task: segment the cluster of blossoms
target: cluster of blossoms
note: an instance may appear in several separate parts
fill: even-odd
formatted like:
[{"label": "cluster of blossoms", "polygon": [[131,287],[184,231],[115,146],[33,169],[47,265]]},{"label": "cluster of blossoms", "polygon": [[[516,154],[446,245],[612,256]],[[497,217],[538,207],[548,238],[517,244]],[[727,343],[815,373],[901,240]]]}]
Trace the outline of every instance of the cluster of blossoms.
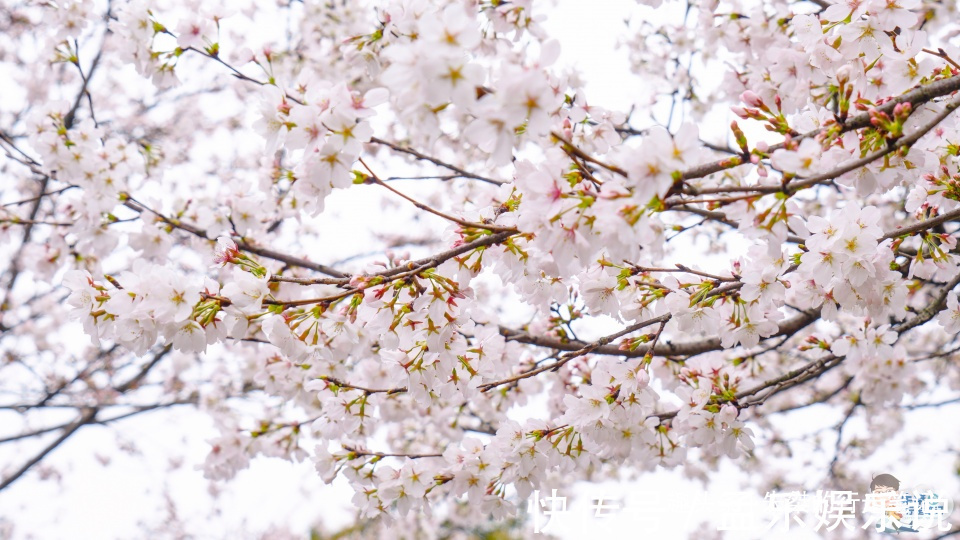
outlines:
[{"label": "cluster of blossoms", "polygon": [[[771,413],[832,401],[862,407],[897,406],[938,385],[960,386],[960,374],[930,381],[916,360],[951,356],[960,322],[956,220],[960,217],[960,138],[953,110],[960,106],[960,56],[949,45],[951,8],[938,2],[869,0],[834,4],[703,0],[689,3],[685,18],[663,27],[643,22],[626,42],[635,70],[671,67],[648,82],[642,105],[670,105],[666,123],[605,108],[590,102],[578,75],[559,67],[560,45],[548,37],[531,2],[392,0],[369,9],[335,2],[286,7],[301,17],[300,38],[246,49],[237,12],[167,10],[136,0],[115,5],[103,23],[90,2],[63,2],[39,8],[61,32],[51,43],[62,68],[77,71],[78,99],[47,103],[10,122],[24,136],[3,136],[3,147],[37,205],[7,221],[28,227],[3,302],[25,307],[0,313],[0,327],[27,336],[36,318],[55,317],[14,283],[29,255],[35,290],[67,288],[65,313],[80,321],[98,355],[116,345],[137,357],[174,351],[189,368],[163,377],[162,387],[211,413],[218,431],[202,469],[210,480],[229,480],[259,455],[312,461],[323,480],[348,479],[361,515],[467,526],[515,515],[534,490],[663,466],[698,474],[725,458],[778,456],[763,446],[785,444]],[[145,97],[97,87],[82,46],[99,27],[104,67],[131,64],[156,86]],[[728,144],[711,143],[696,122],[709,114],[734,114]],[[385,249],[365,255],[350,219],[358,215]],[[222,133],[225,121],[205,97],[237,110],[237,133]],[[404,225],[384,224],[401,199],[419,214]],[[170,118],[196,121],[197,134],[169,127]],[[82,404],[103,387],[62,393]],[[340,263],[329,262],[338,242],[351,250]],[[228,71],[230,79],[206,77],[210,68]],[[401,244],[424,254],[422,259],[394,249]],[[769,482],[792,482],[772,467]],[[113,388],[135,394],[139,380]],[[32,227],[53,227],[38,241]],[[723,81],[702,73],[723,68]]]},{"label": "cluster of blossoms", "polygon": [[207,346],[230,337],[241,338],[247,333],[248,317],[260,314],[262,301],[269,295],[266,271],[253,260],[240,252],[232,240],[220,238],[215,262],[236,264],[231,280],[222,287],[214,280],[186,277],[173,272],[169,268],[139,260],[128,270],[115,276],[103,275],[108,285],[93,279],[86,270],[71,270],[64,276],[63,283],[72,292],[66,301],[73,309],[69,312],[72,318],[81,322],[86,332],[95,340],[109,340],[117,342],[141,355],[154,346],[160,335],[177,350],[190,353],[204,352]]},{"label": "cluster of blossoms", "polygon": [[386,89],[373,89],[362,95],[350,91],[344,84],[332,87],[319,80],[302,80],[297,85],[298,98],[291,97],[276,86],[267,87],[261,103],[261,120],[256,124],[267,139],[267,152],[274,152],[280,144],[297,156],[297,164],[292,172],[293,184],[288,205],[295,208],[300,208],[314,215],[323,211],[325,198],[335,188],[349,187],[354,179],[352,167],[361,153],[363,143],[368,142],[373,130],[364,119],[374,114],[372,108],[386,99]]},{"label": "cluster of blossoms", "polygon": [[893,260],[892,240],[879,241],[883,233],[879,226],[880,212],[873,206],[862,209],[857,208],[845,209],[831,220],[812,215],[806,223],[810,236],[805,239],[806,252],[799,256],[800,263],[797,272],[799,276],[796,299],[803,309],[820,307],[822,316],[825,320],[836,320],[840,309],[849,314],[867,316],[879,320],[889,317],[902,318],[906,313],[895,311],[906,306],[907,289],[900,273],[890,268]]},{"label": "cluster of blossoms", "polygon": [[85,329],[93,338],[114,341],[140,355],[154,346],[160,333],[179,350],[190,352],[202,352],[209,341],[217,341],[219,329],[222,338],[223,326],[215,324],[201,313],[195,314],[195,308],[200,300],[199,287],[172,275],[161,267],[147,264],[139,264],[110,280],[113,288],[95,281],[84,271],[74,270],[64,277],[64,283],[72,292],[67,300],[74,318],[82,322]]},{"label": "cluster of blossoms", "polygon": [[838,340],[831,347],[831,352],[845,357],[844,370],[854,378],[853,388],[860,393],[860,399],[867,403],[898,403],[906,390],[906,381],[910,381],[914,375],[914,367],[908,362],[905,347],[896,344],[897,336],[888,324],[873,328],[866,325],[862,328],[854,329],[853,333]]},{"label": "cluster of blossoms", "polygon": [[105,131],[89,118],[72,125],[73,119],[69,117],[70,104],[56,101],[34,116],[29,127],[31,145],[37,150],[46,173],[56,175],[59,180],[81,188],[83,196],[71,196],[69,201],[62,201],[61,217],[71,220],[72,229],[77,235],[77,250],[99,259],[115,248],[119,240],[118,236],[105,226],[113,219],[112,214],[120,203],[121,195],[137,184],[144,172],[144,160],[136,145],[117,137],[106,137]]}]

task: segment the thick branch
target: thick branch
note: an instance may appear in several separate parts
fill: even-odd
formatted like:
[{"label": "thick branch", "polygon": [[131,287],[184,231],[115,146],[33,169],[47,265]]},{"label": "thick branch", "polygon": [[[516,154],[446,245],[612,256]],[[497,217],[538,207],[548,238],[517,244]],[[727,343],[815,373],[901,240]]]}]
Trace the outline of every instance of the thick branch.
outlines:
[{"label": "thick branch", "polygon": [[[536,336],[507,328],[501,327],[500,332],[508,340],[553,349],[567,351],[577,351],[591,344],[580,341]],[[672,357],[677,356],[690,356],[722,349],[720,337],[714,337],[700,341],[684,343],[658,343],[652,352],[656,356]],[[778,332],[770,337],[787,336],[794,334],[819,318],[819,308],[805,311],[798,315],[781,323]],[[607,345],[594,348],[589,352],[597,354],[630,357],[641,357],[646,355],[649,350],[649,345],[640,345],[635,351],[624,351],[613,345]]]},{"label": "thick branch", "polygon": [[960,208],[952,211],[944,213],[938,216],[917,223],[913,225],[896,229],[885,233],[881,238],[881,240],[894,238],[909,235],[935,227],[941,224],[955,219],[960,218]]},{"label": "thick branch", "polygon": [[[901,103],[910,103],[915,109],[920,105],[939,97],[951,94],[960,89],[960,76],[953,76],[921,87],[896,97],[876,108],[877,111],[891,116],[894,108]],[[726,159],[700,165],[682,172],[682,179],[687,180],[704,177],[729,168],[729,160]],[[841,133],[856,130],[870,126],[871,115],[868,111],[847,119],[841,127]],[[830,127],[809,132],[793,139],[795,141],[825,133]],[[688,188],[690,194],[699,194],[715,192],[710,189],[696,189]],[[769,153],[784,148],[784,144],[780,143],[769,147]]]},{"label": "thick branch", "polygon": [[35,222],[50,178],[45,175],[41,180],[39,185],[38,194],[31,208],[27,222],[24,228],[21,243],[10,262],[10,276],[7,283],[3,301],[0,305],[0,314],[9,308],[8,304],[17,280],[20,274],[20,260],[24,247],[29,243]]},{"label": "thick branch", "polygon": [[[832,354],[810,362],[799,368],[736,394],[738,408],[756,407],[762,404],[774,395],[813,379],[817,378],[840,364],[846,359]],[[890,329],[900,334],[931,320],[944,307],[948,293],[960,283],[960,274],[946,285],[930,303],[914,317],[896,325]],[[679,411],[675,411],[656,415],[662,420],[673,418]],[[751,400],[743,400],[751,396]]]}]

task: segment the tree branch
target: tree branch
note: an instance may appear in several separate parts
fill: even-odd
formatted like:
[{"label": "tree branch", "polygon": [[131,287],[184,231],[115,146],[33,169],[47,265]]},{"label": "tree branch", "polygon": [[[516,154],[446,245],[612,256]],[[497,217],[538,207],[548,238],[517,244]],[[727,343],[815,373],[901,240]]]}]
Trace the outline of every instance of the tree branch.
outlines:
[{"label": "tree branch", "polygon": [[[60,426],[65,429],[58,437],[0,483],[0,492],[18,479],[37,463],[54,450],[85,425],[96,422],[96,416],[100,410],[97,405],[86,409],[77,420],[66,426]],[[143,366],[137,374],[124,383],[114,389],[121,394],[137,386],[142,380],[170,351],[172,347],[169,343],[157,353],[153,357],[147,364]]]},{"label": "tree branch", "polygon": [[504,182],[481,176],[464,170],[458,167],[440,160],[434,157],[426,155],[410,148],[406,147],[372,136],[369,142],[385,146],[395,151],[413,156],[418,160],[427,161],[434,164],[455,172],[458,176],[478,180],[495,185],[502,185]]},{"label": "tree branch", "polygon": [[[960,90],[960,76],[953,76],[918,88],[891,99],[880,106],[876,107],[876,111],[891,115],[897,104],[904,103],[910,103],[915,111],[918,106],[934,99]],[[704,177],[729,168],[729,160],[726,159],[700,165],[681,173],[682,179],[687,180]],[[870,126],[871,115],[868,111],[847,119],[841,127],[841,133],[855,130]],[[723,192],[715,190],[720,188],[697,189],[687,186],[683,192],[690,194],[702,194]],[[803,134],[792,140],[797,141],[824,133],[831,127],[826,127]],[[768,154],[784,147],[784,143],[778,143],[769,147]]]}]

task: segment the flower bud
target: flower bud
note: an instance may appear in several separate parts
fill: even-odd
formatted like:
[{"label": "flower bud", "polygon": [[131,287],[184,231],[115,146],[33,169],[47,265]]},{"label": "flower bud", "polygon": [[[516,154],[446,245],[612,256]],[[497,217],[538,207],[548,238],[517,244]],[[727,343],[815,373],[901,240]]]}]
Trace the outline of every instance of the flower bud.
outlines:
[{"label": "flower bud", "polygon": [[752,107],[761,108],[764,106],[763,100],[755,93],[752,91],[748,90],[743,92],[740,96],[741,101]]},{"label": "flower bud", "polygon": [[836,73],[836,77],[838,82],[840,86],[844,86],[850,79],[853,74],[853,67],[849,64],[845,64],[838,69]]}]

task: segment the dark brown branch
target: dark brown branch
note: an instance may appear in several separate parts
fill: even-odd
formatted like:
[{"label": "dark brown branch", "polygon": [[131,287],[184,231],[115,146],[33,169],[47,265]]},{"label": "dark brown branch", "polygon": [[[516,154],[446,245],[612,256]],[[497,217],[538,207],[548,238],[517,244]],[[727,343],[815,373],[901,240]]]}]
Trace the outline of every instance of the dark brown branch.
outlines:
[{"label": "dark brown branch", "polygon": [[922,52],[938,57],[944,60],[957,69],[960,70],[960,64],[949,56],[943,48],[938,48],[937,52],[930,49],[924,48],[923,47]]},{"label": "dark brown branch", "polygon": [[368,395],[380,393],[391,394],[404,393],[409,390],[405,387],[380,389],[373,389],[349,383],[333,377],[325,376],[321,376],[319,379],[338,387],[349,389],[358,390]]},{"label": "dark brown branch", "polygon": [[[88,424],[106,424],[130,417],[141,413],[179,405],[197,405],[197,398],[181,399],[175,401],[145,405],[113,404],[102,404],[95,406],[100,412],[114,408],[132,409],[131,411],[108,418],[98,418],[93,420]],[[26,439],[52,432],[61,430],[70,426],[73,422],[42,428],[16,435],[0,438],[0,444]],[[47,405],[46,408],[62,408],[82,410],[91,408],[83,405]]]},{"label": "dark brown branch", "polygon": [[960,397],[951,399],[938,402],[924,403],[920,403],[909,405],[903,406],[902,408],[909,410],[924,408],[934,408],[949,405],[960,403]]},{"label": "dark brown branch", "polygon": [[28,221],[24,228],[21,243],[10,262],[10,276],[7,283],[2,303],[0,303],[0,314],[10,308],[9,300],[21,270],[20,265],[20,260],[24,247],[29,243],[33,229],[39,210],[43,200],[43,195],[46,191],[50,178],[45,175],[40,181],[37,197],[32,206],[29,214]]},{"label": "dark brown branch", "polygon": [[[760,406],[772,396],[793,387],[819,377],[842,363],[846,359],[832,354],[822,358],[812,361],[797,369],[780,376],[757,385],[736,395],[739,409]],[[940,293],[922,310],[914,317],[890,328],[899,335],[930,320],[944,307],[948,293],[960,283],[960,274],[941,289]],[[678,411],[656,414],[662,421],[675,417]],[[752,400],[743,400],[751,396]]]},{"label": "dark brown branch", "polygon": [[[581,347],[566,354],[560,355],[556,361],[548,365],[544,365],[504,379],[480,385],[479,389],[484,392],[501,385],[512,383],[522,379],[534,376],[546,371],[555,371],[571,360],[597,350],[603,347],[610,347],[619,348],[608,344],[617,339],[631,333],[654,324],[660,323],[660,328],[656,335],[658,339],[666,323],[670,320],[671,315],[664,315],[631,325],[621,330]],[[657,339],[655,338],[651,344],[655,347]]]},{"label": "dark brown branch", "polygon": [[816,185],[835,178],[869,164],[876,160],[888,155],[901,148],[908,148],[933,129],[960,106],[960,96],[946,104],[943,110],[932,119],[915,130],[912,134],[904,136],[896,140],[893,144],[889,144],[884,148],[857,160],[838,167],[832,171],[787,184],[786,189],[788,193],[793,193],[802,189]]},{"label": "dark brown branch", "polygon": [[854,377],[847,377],[843,383],[838,387],[824,395],[816,397],[812,400],[806,403],[781,408],[774,411],[770,411],[771,414],[778,413],[782,413],[800,409],[827,402],[838,395],[852,383]]},{"label": "dark brown branch", "polygon": [[[720,337],[713,337],[701,341],[682,343],[658,343],[652,353],[655,356],[671,357],[676,356],[691,356],[722,349]],[[580,341],[535,336],[501,326],[501,334],[508,340],[553,349],[567,351],[577,351],[590,344]],[[781,323],[778,332],[769,338],[792,335],[799,331],[819,318],[820,309],[811,309]],[[607,345],[594,348],[590,353],[597,354],[630,357],[644,357],[649,350],[649,345],[640,345],[635,351],[624,351],[615,346]]]},{"label": "dark brown branch", "polygon": [[[384,278],[381,282],[397,280],[417,275],[426,270],[433,268],[458,255],[483,247],[504,241],[517,233],[508,231],[488,235],[474,241],[418,261],[413,261],[401,266],[365,276],[369,278],[377,277]],[[341,299],[361,291],[361,287],[351,287],[339,293],[324,297],[286,301],[278,300],[265,300],[263,305],[299,306],[330,302]],[[332,279],[323,279],[324,283],[346,286],[351,282],[351,278],[342,278],[338,280]],[[299,284],[316,283],[319,280],[295,280]]]},{"label": "dark brown branch", "polygon": [[561,142],[564,150],[585,161],[599,166],[626,178],[627,172],[620,168],[603,162],[594,158],[581,150],[556,132],[551,132],[551,136]]},{"label": "dark brown branch", "polygon": [[86,410],[76,421],[71,424],[54,440],[9,476],[0,481],[0,491],[6,488],[18,479],[41,460],[58,447],[83,426],[94,421],[98,409],[94,407]]},{"label": "dark brown branch", "polygon": [[94,113],[92,105],[92,98],[88,90],[89,83],[99,64],[101,59],[106,38],[105,38],[91,64],[89,71],[85,75],[78,59],[75,63],[81,78],[82,82],[81,88],[77,94],[70,110],[64,118],[64,127],[69,130],[73,125],[83,97],[87,96],[91,117],[93,117]]},{"label": "dark brown branch", "polygon": [[[86,409],[77,420],[66,426],[63,432],[58,437],[0,483],[0,491],[9,486],[50,453],[62,444],[82,427],[88,424],[96,422],[96,416],[99,411],[99,407],[92,407]],[[124,383],[114,389],[121,394],[136,387],[149,372],[159,363],[161,359],[169,353],[172,347],[168,344],[160,351],[134,376]]]},{"label": "dark brown branch", "polygon": [[924,231],[960,217],[960,208],[917,223],[913,225],[896,229],[885,233],[880,240],[895,238],[902,236],[911,235],[917,232]]},{"label": "dark brown branch", "polygon": [[[236,242],[238,247],[242,250],[290,265],[308,269],[339,278],[347,277],[344,273],[325,265],[262,247],[241,240]],[[184,231],[206,240],[212,240],[207,235],[206,231],[186,222],[166,216],[156,211],[127,195],[123,205],[139,213],[148,212],[154,215],[161,221],[173,227]]]},{"label": "dark brown branch", "polygon": [[836,467],[839,461],[840,456],[843,452],[844,448],[842,444],[844,428],[852,417],[857,409],[862,404],[857,398],[852,404],[841,421],[834,428],[837,435],[834,451],[834,455],[829,465],[829,474],[830,478],[836,478]]},{"label": "dark brown branch", "polygon": [[41,198],[61,193],[74,188],[79,187],[74,185],[69,185],[69,186],[48,192],[45,192],[37,196],[4,204],[2,207],[17,206],[37,201],[39,197]]},{"label": "dark brown branch", "polygon": [[[921,87],[896,97],[876,108],[878,112],[892,115],[894,107],[901,103],[910,103],[915,111],[920,105],[939,97],[951,94],[960,89],[960,76],[953,76]],[[721,160],[704,164],[682,172],[683,180],[701,178],[729,168],[729,160]],[[870,126],[871,115],[868,111],[847,119],[841,128],[841,133],[856,130]],[[695,194],[717,193],[727,191],[715,191],[723,189],[732,190],[734,188],[718,188],[696,189],[687,187],[684,193]],[[795,141],[825,133],[829,128],[821,128],[794,138]],[[784,148],[784,144],[780,143],[769,147],[768,153]],[[781,191],[780,186],[773,191]],[[742,190],[750,189],[744,186]]]}]

